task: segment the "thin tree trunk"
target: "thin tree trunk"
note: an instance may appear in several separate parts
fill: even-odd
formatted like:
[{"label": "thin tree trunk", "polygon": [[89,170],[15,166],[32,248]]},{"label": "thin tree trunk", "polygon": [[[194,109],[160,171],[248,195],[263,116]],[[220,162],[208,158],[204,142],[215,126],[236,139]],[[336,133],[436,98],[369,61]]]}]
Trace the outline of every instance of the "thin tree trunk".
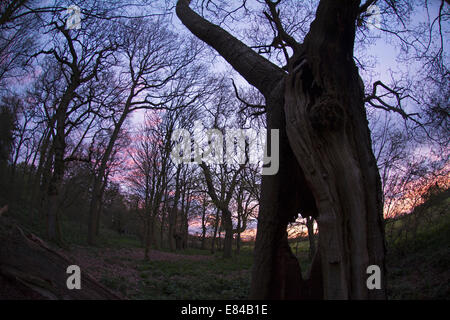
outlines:
[{"label": "thin tree trunk", "polygon": [[65,138],[65,124],[67,109],[70,99],[72,93],[67,93],[64,97],[56,112],[56,119],[57,123],[56,128],[56,134],[53,142],[54,160],[53,173],[49,183],[48,190],[47,226],[47,236],[50,241],[54,241],[60,244],[62,239],[60,233],[58,214],[60,189],[64,175],[65,167],[64,157],[66,145]]},{"label": "thin tree trunk", "polygon": [[241,234],[242,233],[238,232],[236,238],[236,255],[239,255],[240,254],[241,242]]},{"label": "thin tree trunk", "polygon": [[[41,209],[40,203],[38,201],[42,195],[41,181],[45,180],[44,179],[45,165],[49,160],[47,159],[52,157],[51,148],[49,151],[50,136],[51,138],[50,129],[49,132],[45,135],[44,140],[40,149],[40,153],[38,167],[35,174],[33,181],[32,189],[30,198],[31,208],[33,214],[36,208],[38,212],[38,214]],[[52,129],[54,124],[51,120],[51,127]]]},{"label": "thin tree trunk", "polygon": [[218,209],[216,209],[215,222],[214,229],[211,246],[211,253],[213,254],[215,253],[215,249],[216,239],[218,231],[220,220],[220,210]]},{"label": "thin tree trunk", "polygon": [[51,172],[54,155],[54,147],[52,146],[46,160],[42,175],[42,182],[40,186],[39,197],[38,196],[39,203],[37,203],[38,211],[40,219],[45,219],[46,215],[46,209],[48,205],[48,189],[50,184],[51,176]]},{"label": "thin tree trunk", "polygon": [[164,204],[162,212],[161,220],[160,233],[160,244],[161,248],[163,248],[165,247],[164,242],[164,229],[167,212],[167,195],[168,191],[166,189],[164,200]]},{"label": "thin tree trunk", "polygon": [[173,203],[173,205],[170,212],[169,213],[169,232],[168,237],[169,243],[169,247],[171,251],[174,251],[176,247],[175,237],[176,235],[176,225],[177,221],[178,203],[179,201],[181,188],[180,183],[180,177],[179,177],[181,170],[181,165],[177,168],[176,177],[176,185],[174,198]]},{"label": "thin tree trunk", "polygon": [[100,166],[96,175],[95,173],[92,191],[92,195],[89,212],[88,233],[88,237],[87,241],[89,245],[94,245],[98,234],[99,224],[99,213],[105,184],[106,184],[105,174],[108,162],[112,153],[116,141],[119,135],[121,128],[129,113],[129,103],[131,103],[131,99],[129,95],[125,108],[118,121],[109,140],[108,145],[101,159]]},{"label": "thin tree trunk", "polygon": [[189,230],[189,212],[191,204],[191,198],[190,200],[191,195],[191,191],[189,189],[188,191],[186,200],[186,204],[184,216],[184,222],[182,231],[183,241],[183,249],[187,249],[188,248]]},{"label": "thin tree trunk", "polygon": [[221,239],[222,241],[221,234],[221,229],[219,229],[217,237],[217,241],[216,248],[217,251],[221,251],[222,250]]},{"label": "thin tree trunk", "polygon": [[203,200],[202,214],[202,218],[201,222],[202,226],[201,247],[201,249],[205,249],[206,231],[206,215],[207,203],[205,197]]},{"label": "thin tree trunk", "polygon": [[147,220],[146,228],[145,245],[145,258],[148,259],[149,259],[149,255],[151,248],[153,237],[154,234],[153,233],[154,219],[152,215],[150,214],[149,213]]},{"label": "thin tree trunk", "polygon": [[308,235],[309,245],[309,258],[312,260],[316,251],[315,239],[314,228],[314,219],[311,217],[307,217],[306,219],[306,223]]}]

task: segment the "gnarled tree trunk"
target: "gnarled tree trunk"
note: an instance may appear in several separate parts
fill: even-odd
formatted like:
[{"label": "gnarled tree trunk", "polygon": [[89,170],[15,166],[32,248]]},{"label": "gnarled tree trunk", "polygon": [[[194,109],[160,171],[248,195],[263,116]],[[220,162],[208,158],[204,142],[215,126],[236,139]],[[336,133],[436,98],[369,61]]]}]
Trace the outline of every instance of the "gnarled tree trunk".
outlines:
[{"label": "gnarled tree trunk", "polygon": [[384,289],[369,291],[366,285],[367,276],[366,272],[368,265],[378,265],[384,271],[384,232],[382,216],[381,187],[376,161],[373,155],[363,100],[364,94],[358,72],[352,57],[355,31],[355,23],[359,9],[359,1],[345,1],[345,5],[334,1],[321,1],[317,11],[316,18],[304,43],[304,51],[299,54],[292,63],[285,85],[285,101],[286,127],[290,144],[315,200],[320,237],[319,236],[325,297],[333,299],[342,299],[353,298],[361,299],[385,297]]},{"label": "gnarled tree trunk", "polygon": [[[372,152],[369,130],[363,102],[363,89],[353,58],[353,49],[356,22],[360,9],[358,0],[320,0],[315,19],[303,44],[298,44],[291,37],[285,36],[285,42],[294,43],[294,55],[290,58],[287,72],[276,66],[219,27],[208,22],[190,9],[188,0],[179,0],[177,4],[177,15],[188,29],[219,52],[246,80],[260,91],[266,99],[267,123],[268,129],[279,129],[279,171],[275,175],[263,176],[250,298],[255,299],[290,299],[305,298],[350,299],[385,298],[384,233],[382,210],[381,184],[375,159]],[[319,229],[319,245],[307,279],[302,279],[300,267],[288,244],[286,229],[289,222],[295,220],[299,212],[316,219]],[[377,265],[381,268],[382,288],[378,290],[369,290],[366,286],[366,270],[369,265]],[[274,14],[276,2],[266,1]]]}]

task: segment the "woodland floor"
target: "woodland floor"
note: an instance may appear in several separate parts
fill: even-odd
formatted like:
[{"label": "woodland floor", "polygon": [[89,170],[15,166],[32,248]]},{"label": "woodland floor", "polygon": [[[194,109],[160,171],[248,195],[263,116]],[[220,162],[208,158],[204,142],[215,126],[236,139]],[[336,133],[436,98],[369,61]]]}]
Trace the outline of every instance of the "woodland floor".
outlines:
[{"label": "woodland floor", "polygon": [[80,266],[81,270],[87,272],[98,281],[125,298],[130,299],[245,299],[248,295],[252,257],[245,248],[240,255],[228,260],[223,259],[219,254],[210,256],[209,251],[191,249],[184,253],[173,253],[156,250],[151,250],[149,259],[144,259],[144,250],[140,248],[107,248],[103,247],[95,248],[76,245],[64,253],[72,258]]},{"label": "woodland floor", "polygon": [[[251,247],[244,247],[239,255],[229,260],[222,259],[220,251],[215,255],[211,255],[208,250],[191,249],[175,253],[151,250],[149,260],[144,260],[143,248],[98,248],[74,246],[70,252],[83,270],[87,270],[93,277],[114,291],[129,299],[244,299],[248,296],[252,258]],[[450,299],[450,213],[437,218],[431,226],[419,231],[416,237],[411,240],[391,241],[388,245],[387,267],[388,273],[388,294],[390,299]],[[308,243],[304,241],[292,246],[293,252],[297,252],[303,271],[308,269]]]},{"label": "woodland floor", "polygon": [[[230,259],[223,259],[220,251],[213,255],[208,250],[190,249],[174,252],[168,252],[164,250],[151,250],[149,259],[144,259],[144,250],[137,239],[118,234],[110,230],[103,230],[100,244],[94,248],[83,245],[84,239],[78,239],[71,235],[70,226],[65,225],[68,248],[59,250],[80,266],[82,271],[88,273],[99,282],[126,299],[244,299],[248,297],[253,256],[253,248],[247,245],[243,246],[239,255],[235,255]],[[402,226],[407,225],[403,218],[391,223],[386,225],[387,247],[388,295],[389,299],[450,299],[450,213],[448,209],[436,210],[432,208],[436,213],[429,222],[421,227],[414,238],[396,237],[401,234]],[[294,253],[298,255],[303,273],[308,269],[308,241],[291,244]],[[449,197],[441,203],[445,209],[450,207]],[[389,233],[391,226],[395,232]]]}]

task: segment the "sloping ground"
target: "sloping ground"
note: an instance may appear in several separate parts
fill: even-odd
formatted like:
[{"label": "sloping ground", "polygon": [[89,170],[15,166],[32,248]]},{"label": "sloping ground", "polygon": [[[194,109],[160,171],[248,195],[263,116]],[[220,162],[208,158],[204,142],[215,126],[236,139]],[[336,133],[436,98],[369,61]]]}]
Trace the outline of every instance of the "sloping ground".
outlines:
[{"label": "sloping ground", "polygon": [[0,217],[0,283],[2,288],[0,292],[0,299],[115,299],[122,298],[98,282],[87,274],[84,274],[81,290],[68,290],[66,282],[69,276],[66,272],[69,265],[76,264],[74,260],[69,258],[33,234],[21,228],[14,220],[4,217]]},{"label": "sloping ground", "polygon": [[388,297],[391,299],[450,299],[450,213],[447,208],[446,213],[436,219],[420,231],[414,239],[410,239],[406,241],[401,241],[390,245],[387,257],[388,279]]},{"label": "sloping ground", "polygon": [[[181,254],[152,250],[148,260],[144,260],[144,250],[135,243],[124,238],[118,238],[108,244],[97,247],[87,247],[79,245],[72,245],[70,250],[58,249],[44,242],[36,236],[22,228],[10,218],[0,217],[0,299],[157,299],[244,299],[248,296],[250,284],[250,271],[252,264],[252,248],[243,246],[240,256],[235,256],[231,259],[222,259],[219,253],[213,256],[204,250],[189,249]],[[388,299],[450,299],[450,225],[449,198],[445,198],[428,207],[421,213],[426,215],[426,223],[422,223],[413,237],[410,231],[411,216],[398,219],[393,222],[393,235],[400,235],[388,239],[387,267],[388,271]],[[66,290],[66,267],[71,264],[80,265],[82,276],[82,290]],[[306,262],[307,256],[307,247],[305,242],[299,253]],[[403,237],[405,230],[409,230],[411,236]]]},{"label": "sloping ground", "polygon": [[0,299],[5,300],[41,300],[46,299],[45,297],[26,286],[16,280],[9,277],[4,276],[0,274]]},{"label": "sloping ground", "polygon": [[[30,226],[24,227],[17,220],[10,217],[0,217],[0,299],[210,299],[242,299],[247,297],[250,283],[250,270],[252,262],[252,254],[250,248],[242,248],[241,255],[228,260],[222,259],[220,253],[214,256],[207,250],[190,249],[182,252],[174,253],[152,250],[148,260],[144,260],[144,250],[138,246],[139,244],[117,235],[111,243],[102,243],[98,248],[72,244],[62,249],[47,243],[37,236],[40,230]],[[66,286],[67,275],[66,270],[69,265],[78,265],[81,270],[81,290],[68,290]]]}]

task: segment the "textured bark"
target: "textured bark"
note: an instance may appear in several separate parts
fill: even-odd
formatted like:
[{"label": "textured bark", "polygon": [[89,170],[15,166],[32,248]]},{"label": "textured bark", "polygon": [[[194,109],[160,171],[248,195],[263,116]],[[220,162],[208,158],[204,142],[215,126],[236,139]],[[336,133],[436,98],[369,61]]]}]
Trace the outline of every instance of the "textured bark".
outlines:
[{"label": "textured bark", "polygon": [[[6,282],[9,287],[19,291],[21,294],[14,298],[53,299],[120,299],[122,298],[99,283],[81,269],[81,290],[69,290],[66,285],[66,281],[69,276],[66,272],[68,266],[78,264],[56,250],[34,235],[20,228],[14,221],[0,217],[0,240],[2,244],[0,248],[0,276],[2,282]],[[10,292],[0,291],[4,296],[0,296],[1,299],[11,299]]]},{"label": "textured bark", "polygon": [[[267,116],[268,128],[280,129],[279,172],[274,175],[266,175],[262,176],[261,199],[258,220],[250,298],[255,299],[295,299],[303,297],[301,290],[293,291],[291,286],[301,287],[303,282],[301,278],[300,269],[296,259],[294,260],[286,239],[286,228],[288,223],[295,220],[298,212],[303,211],[314,212],[314,204],[302,178],[301,171],[289,146],[285,128],[285,119],[283,107],[284,101],[280,85],[278,88],[274,88],[273,95],[266,98],[266,103],[268,107]],[[290,273],[299,275],[294,277]]]},{"label": "textured bark", "polygon": [[369,291],[366,286],[366,270],[368,265],[376,264],[381,267],[384,281],[384,235],[380,181],[375,159],[372,153],[371,144],[363,100],[363,91],[357,69],[352,58],[355,30],[355,21],[359,10],[358,1],[345,1],[345,5],[332,1],[321,1],[317,11],[316,18],[304,43],[305,51],[292,63],[285,87],[285,108],[289,141],[298,162],[303,169],[306,181],[313,194],[318,212],[317,220],[320,232],[320,252],[324,285],[324,297],[330,299],[352,299],[385,298],[385,289]]}]

